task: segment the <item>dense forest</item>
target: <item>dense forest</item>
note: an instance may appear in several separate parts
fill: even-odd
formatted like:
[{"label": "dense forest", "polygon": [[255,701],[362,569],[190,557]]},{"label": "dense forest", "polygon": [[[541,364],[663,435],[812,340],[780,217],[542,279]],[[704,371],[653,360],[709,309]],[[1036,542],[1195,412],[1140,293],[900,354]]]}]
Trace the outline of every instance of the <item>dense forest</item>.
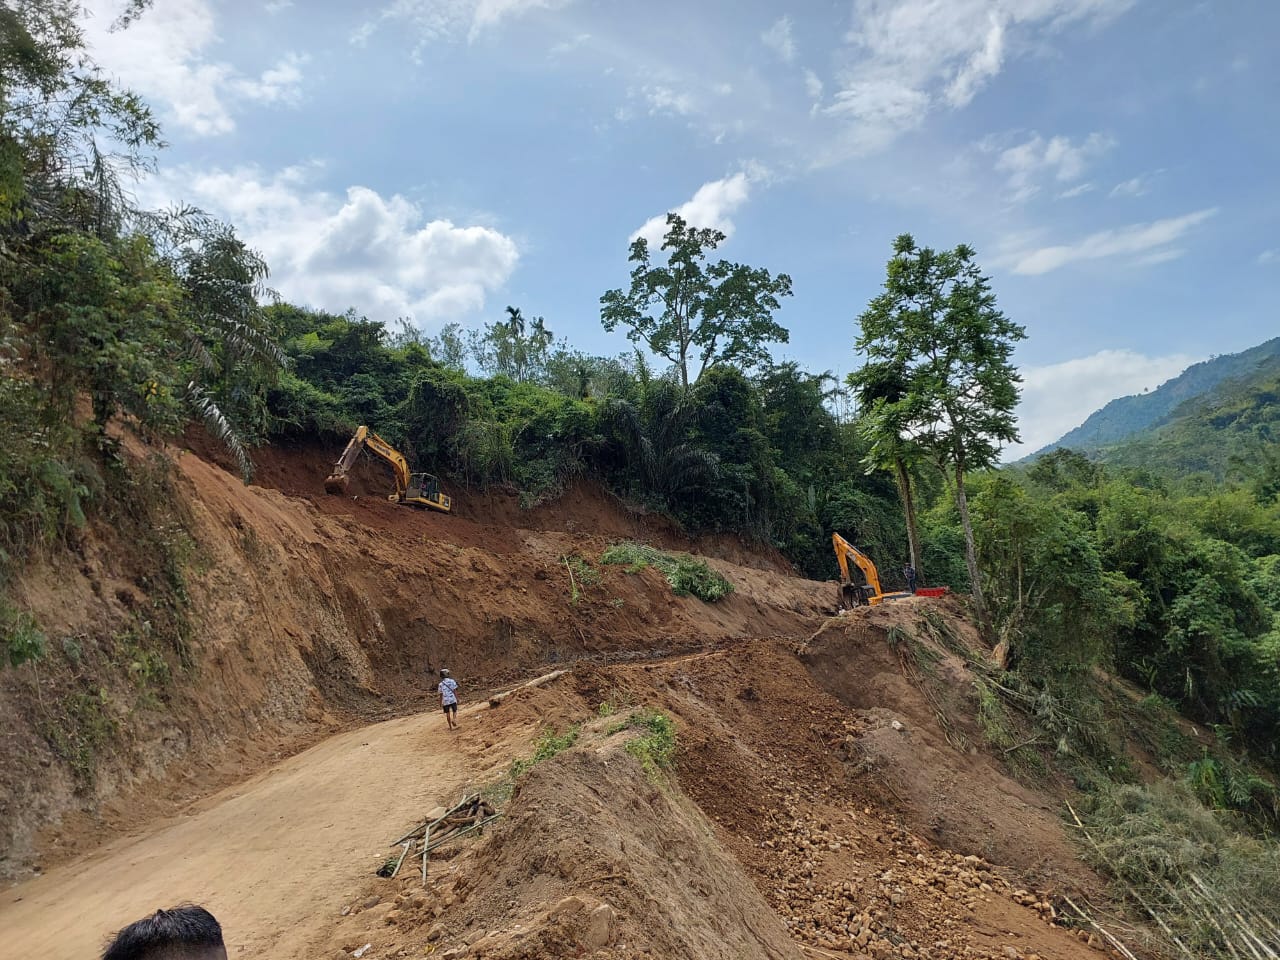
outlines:
[{"label": "dense forest", "polygon": [[[811,577],[831,578],[830,533],[839,532],[873,555],[891,583],[911,560],[924,580],[973,594],[976,616],[1018,687],[1059,722],[1063,752],[1086,749],[1093,738],[1086,689],[1096,667],[1111,669],[1216,731],[1222,750],[1196,761],[1195,779],[1213,804],[1275,816],[1277,797],[1267,780],[1239,772],[1241,756],[1280,770],[1280,497],[1274,441],[1252,421],[1273,418],[1277,384],[1255,384],[1188,413],[1181,428],[1215,464],[1166,457],[1157,471],[1141,452],[1175,442],[1165,434],[1108,466],[1060,449],[1026,466],[998,468],[999,451],[1014,439],[1019,378],[1010,358],[1024,331],[1002,313],[972,248],[935,251],[904,235],[891,243],[883,291],[846,324],[848,350],[866,361],[846,382],[775,359],[769,345],[784,343],[788,275],[713,257],[724,236],[671,216],[658,250],[642,239],[618,251],[618,288],[601,291],[600,323],[631,341],[617,356],[588,356],[554,334],[557,318],[530,317],[514,305],[477,330],[450,325],[430,336],[410,321],[322,311],[277,301],[267,288],[268,266],[226,226],[195,210],[147,211],[131,202],[129,178],[153,165],[161,134],[145,103],[108,83],[85,57],[73,3],[55,2],[6,8],[0,22],[0,70],[4,78],[0,170],[0,594],[33,551],[75,548],[75,531],[116,511],[123,483],[121,429],[155,443],[199,422],[230,449],[250,478],[254,446],[282,441],[315,443],[337,452],[357,424],[369,424],[408,453],[413,463],[468,490],[501,485],[532,505],[583,479],[679,522],[688,532],[730,531],[774,546]],[[45,638],[11,598],[0,605],[6,663],[39,659]],[[1223,446],[1216,438],[1240,424],[1242,440]],[[1209,486],[1183,469],[1227,478]]]}]

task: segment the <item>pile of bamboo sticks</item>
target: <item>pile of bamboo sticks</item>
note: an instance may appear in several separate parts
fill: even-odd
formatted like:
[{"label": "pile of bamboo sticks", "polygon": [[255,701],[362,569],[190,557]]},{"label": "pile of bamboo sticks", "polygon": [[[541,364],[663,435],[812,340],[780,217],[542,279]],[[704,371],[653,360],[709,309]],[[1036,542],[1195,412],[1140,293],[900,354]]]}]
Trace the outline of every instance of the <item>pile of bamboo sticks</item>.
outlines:
[{"label": "pile of bamboo sticks", "polygon": [[390,876],[395,878],[407,859],[421,857],[421,873],[424,887],[427,881],[429,859],[431,851],[468,833],[481,832],[486,825],[497,819],[499,815],[488,801],[484,800],[480,793],[465,794],[459,802],[439,817],[421,822],[409,832],[391,843],[390,847],[403,846],[402,851]]}]

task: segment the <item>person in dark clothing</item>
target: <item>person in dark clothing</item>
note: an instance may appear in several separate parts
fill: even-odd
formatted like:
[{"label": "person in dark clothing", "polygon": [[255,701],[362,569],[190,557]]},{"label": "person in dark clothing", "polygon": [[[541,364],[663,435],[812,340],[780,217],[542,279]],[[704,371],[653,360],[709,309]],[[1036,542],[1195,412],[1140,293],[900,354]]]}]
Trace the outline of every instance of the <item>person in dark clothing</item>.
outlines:
[{"label": "person in dark clothing", "polygon": [[911,594],[915,594],[917,587],[917,574],[914,567],[909,563],[903,567],[903,574],[908,590]]},{"label": "person in dark clothing", "polygon": [[209,912],[200,906],[186,905],[166,910],[161,910],[122,929],[108,946],[102,956],[102,960],[228,960],[220,924]]}]

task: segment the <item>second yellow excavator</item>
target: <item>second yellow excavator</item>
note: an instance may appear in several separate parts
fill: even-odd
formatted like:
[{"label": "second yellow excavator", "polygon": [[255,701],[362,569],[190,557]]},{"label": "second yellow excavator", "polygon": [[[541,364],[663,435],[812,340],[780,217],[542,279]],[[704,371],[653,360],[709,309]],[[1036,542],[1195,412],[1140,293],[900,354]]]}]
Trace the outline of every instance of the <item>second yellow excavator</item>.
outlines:
[{"label": "second yellow excavator", "polygon": [[[872,560],[837,533],[832,533],[832,540],[841,573],[840,592],[841,605],[846,608],[866,604],[874,606],[886,600],[907,597],[912,595],[906,592],[887,594],[883,592],[877,568]],[[858,585],[852,581],[849,563],[851,559],[861,571],[867,583]]]},{"label": "second yellow excavator", "polygon": [[395,471],[396,491],[388,496],[388,500],[406,505],[423,507],[444,512],[451,512],[451,498],[440,491],[438,478],[426,473],[411,473],[407,459],[391,445],[363,424],[357,430],[336,464],[332,474],[325,479],[325,489],[330,494],[343,495],[347,492],[349,480],[348,473],[362,450],[366,448],[389,463]]}]

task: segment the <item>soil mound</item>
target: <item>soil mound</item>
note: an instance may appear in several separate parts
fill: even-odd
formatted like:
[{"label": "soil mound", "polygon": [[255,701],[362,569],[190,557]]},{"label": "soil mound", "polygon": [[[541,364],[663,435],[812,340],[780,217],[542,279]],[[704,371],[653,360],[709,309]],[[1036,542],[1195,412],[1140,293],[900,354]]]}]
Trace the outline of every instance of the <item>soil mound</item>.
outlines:
[{"label": "soil mound", "polygon": [[648,955],[718,960],[737,958],[799,958],[803,956],[740,866],[718,843],[705,815],[672,784],[650,781],[639,763],[621,748],[621,734],[540,763],[523,779],[509,806],[510,814],[442,888],[445,901],[452,894],[458,901],[441,915],[442,946],[473,941],[468,956],[503,958]]}]

